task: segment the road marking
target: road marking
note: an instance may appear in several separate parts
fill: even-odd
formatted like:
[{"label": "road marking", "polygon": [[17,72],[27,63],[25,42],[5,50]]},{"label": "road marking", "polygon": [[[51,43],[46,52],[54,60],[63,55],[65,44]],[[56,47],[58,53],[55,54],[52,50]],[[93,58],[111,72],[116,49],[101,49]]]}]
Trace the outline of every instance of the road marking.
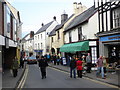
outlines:
[{"label": "road marking", "polygon": [[22,78],[17,88],[17,90],[21,90],[23,87],[25,83],[27,76],[29,67],[28,66],[27,64],[26,69]]},{"label": "road marking", "polygon": [[22,89],[25,83],[27,78],[29,66],[28,68],[27,66],[25,76],[23,82],[21,86],[21,90]]},{"label": "road marking", "polygon": [[[94,82],[97,83],[108,86],[114,88],[119,88],[119,87],[109,84],[105,83],[101,81],[94,80],[86,77],[83,77],[83,78]],[[69,72],[66,72],[53,67],[48,67],[50,68],[64,73],[69,74]]]}]

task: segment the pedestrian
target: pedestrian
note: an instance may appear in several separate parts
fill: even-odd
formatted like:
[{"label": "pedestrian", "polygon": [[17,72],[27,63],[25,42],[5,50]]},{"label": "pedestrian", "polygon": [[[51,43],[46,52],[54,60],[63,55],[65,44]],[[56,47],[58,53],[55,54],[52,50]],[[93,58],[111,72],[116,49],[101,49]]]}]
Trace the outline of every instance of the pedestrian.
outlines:
[{"label": "pedestrian", "polygon": [[54,64],[55,66],[57,62],[56,55],[55,53],[53,57]]},{"label": "pedestrian", "polygon": [[56,56],[57,61],[57,65],[59,65],[60,59],[59,55]]},{"label": "pedestrian", "polygon": [[46,78],[46,68],[48,65],[47,60],[43,57],[45,56],[41,56],[41,59],[38,60],[39,64],[39,65],[41,72],[42,79]]},{"label": "pedestrian", "polygon": [[105,79],[104,75],[103,64],[103,58],[104,57],[100,56],[97,61],[97,69],[96,76],[98,77],[100,74],[101,73],[102,80],[103,79]]},{"label": "pedestrian", "polygon": [[106,77],[107,73],[106,75],[107,72],[107,68],[106,70],[107,64],[105,56],[103,56],[103,65],[104,77]]},{"label": "pedestrian", "polygon": [[16,57],[13,59],[12,66],[13,77],[16,77],[18,72],[19,64],[18,59]]},{"label": "pedestrian", "polygon": [[21,67],[24,68],[24,59],[21,55],[20,62],[20,69]]},{"label": "pedestrian", "polygon": [[79,59],[76,61],[77,73],[79,78],[82,78],[82,69],[83,71],[82,67],[83,69],[82,64],[83,63],[81,58],[77,58]]},{"label": "pedestrian", "polygon": [[87,57],[86,57],[87,69],[87,73],[91,73],[92,60],[91,59],[90,53],[89,52]]},{"label": "pedestrian", "polygon": [[70,62],[70,76],[72,79],[72,72],[74,76],[75,79],[76,77],[76,61],[74,55]]}]

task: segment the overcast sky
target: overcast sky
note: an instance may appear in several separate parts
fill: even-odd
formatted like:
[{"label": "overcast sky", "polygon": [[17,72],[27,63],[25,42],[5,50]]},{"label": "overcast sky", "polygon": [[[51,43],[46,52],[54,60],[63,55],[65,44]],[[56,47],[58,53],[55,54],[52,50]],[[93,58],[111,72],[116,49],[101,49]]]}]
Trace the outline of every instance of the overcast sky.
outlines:
[{"label": "overcast sky", "polygon": [[45,23],[44,24],[48,23],[52,21],[54,16],[56,16],[56,18],[59,24],[60,24],[61,14],[63,14],[63,13],[65,9],[66,15],[67,13],[69,17],[72,13],[73,15],[73,2],[78,2],[76,3],[82,2],[82,5],[84,5],[88,7],[88,8],[92,6],[94,4],[93,1],[95,0],[6,0],[11,3],[11,5],[15,7],[20,13],[21,21],[23,22],[22,29],[22,37],[23,37],[31,31],[32,31],[36,32],[40,27],[41,29],[41,23]]}]

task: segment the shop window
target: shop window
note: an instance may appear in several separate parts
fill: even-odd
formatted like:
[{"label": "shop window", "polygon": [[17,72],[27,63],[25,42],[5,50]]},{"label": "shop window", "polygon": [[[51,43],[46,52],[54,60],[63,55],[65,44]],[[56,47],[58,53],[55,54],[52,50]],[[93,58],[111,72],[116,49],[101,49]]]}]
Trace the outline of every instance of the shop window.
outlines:
[{"label": "shop window", "polygon": [[97,48],[95,47],[91,47],[91,51],[92,59],[92,63],[96,63],[97,57]]}]

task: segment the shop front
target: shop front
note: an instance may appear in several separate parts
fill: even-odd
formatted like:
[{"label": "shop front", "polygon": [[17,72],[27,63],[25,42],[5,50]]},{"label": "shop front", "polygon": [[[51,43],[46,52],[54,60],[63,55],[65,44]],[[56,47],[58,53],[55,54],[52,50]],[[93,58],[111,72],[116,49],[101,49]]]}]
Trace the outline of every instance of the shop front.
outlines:
[{"label": "shop front", "polygon": [[106,58],[108,63],[113,63],[117,62],[115,63],[120,64],[120,34],[118,34],[114,35],[104,36],[100,37],[99,41],[100,39],[100,46],[99,46],[101,50],[100,51],[101,55],[104,55]]},{"label": "shop front", "polygon": [[69,59],[68,58],[73,56],[80,57],[85,56],[86,57],[88,52],[89,54],[90,52],[92,59],[92,63],[96,63],[96,61],[98,57],[99,52],[98,51],[98,40],[91,40],[87,41],[84,41],[73,43],[63,45],[60,49],[60,52],[65,52],[65,58],[66,56],[68,63],[69,61]]}]

